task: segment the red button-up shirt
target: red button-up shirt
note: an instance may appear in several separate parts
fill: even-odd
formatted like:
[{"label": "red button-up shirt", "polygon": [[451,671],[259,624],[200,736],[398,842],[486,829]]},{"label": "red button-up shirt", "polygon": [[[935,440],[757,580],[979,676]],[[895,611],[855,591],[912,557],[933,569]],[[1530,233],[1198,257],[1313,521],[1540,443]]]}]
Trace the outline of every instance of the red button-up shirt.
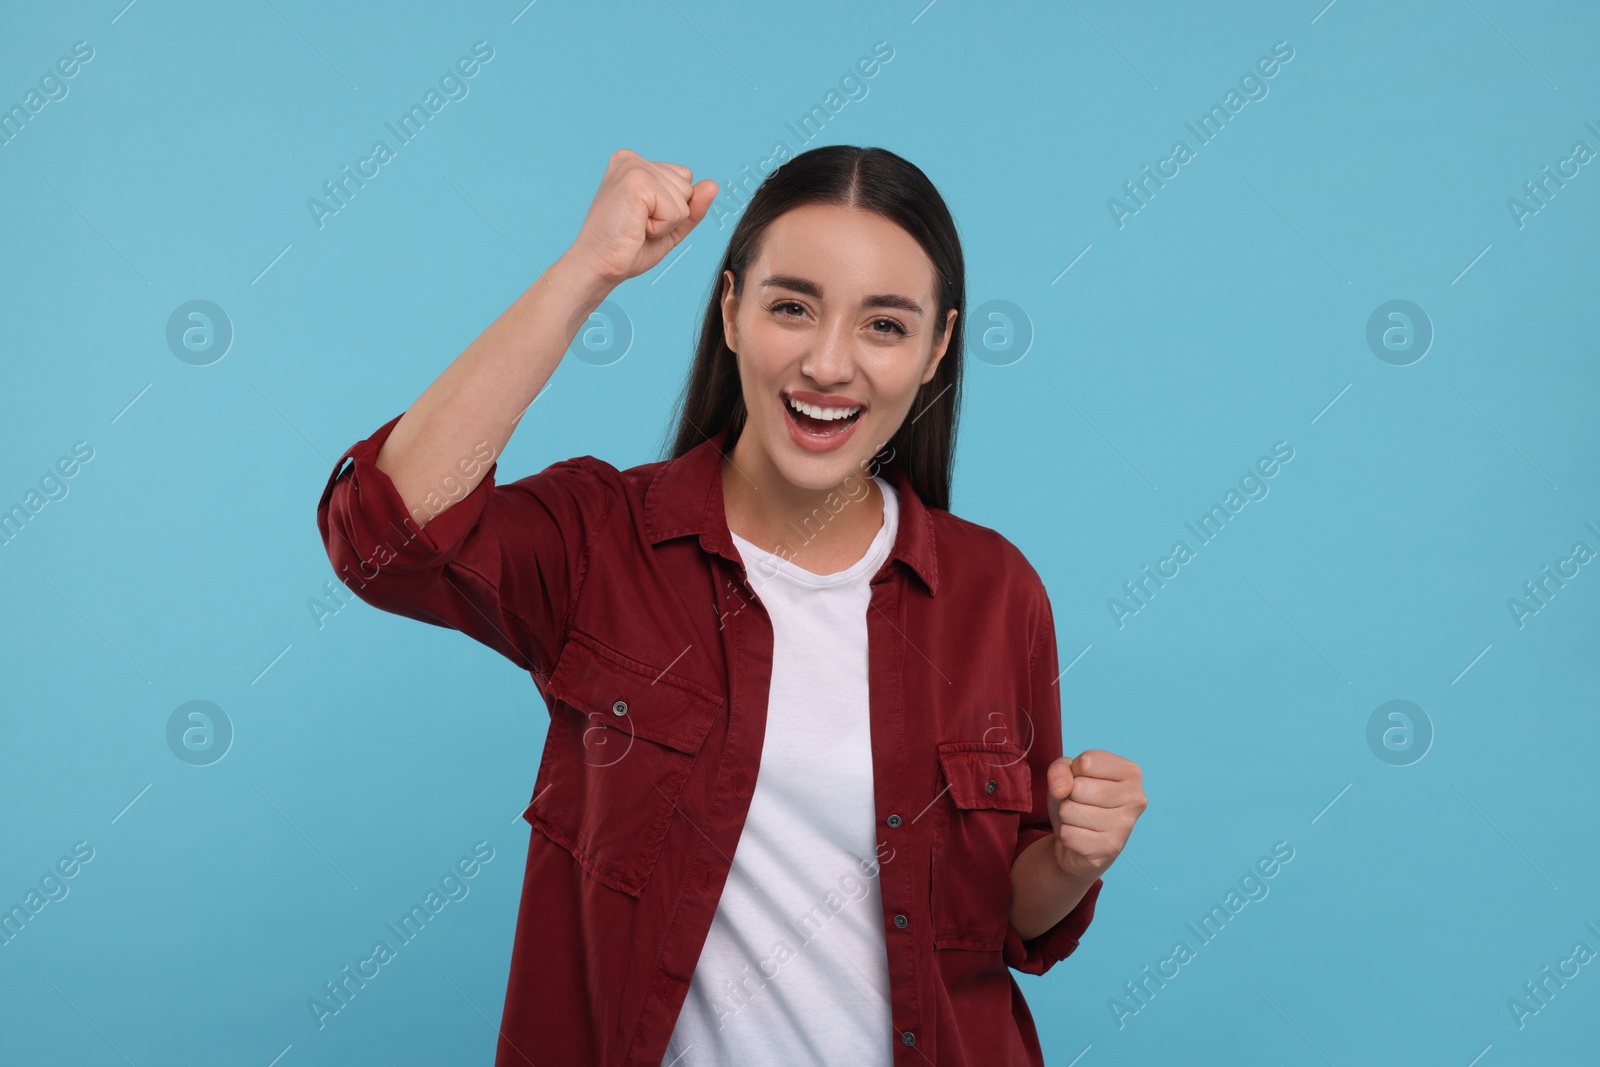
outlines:
[{"label": "red button-up shirt", "polygon": [[[533,827],[495,1065],[658,1065],[674,1027],[726,881],[753,791],[763,747],[773,646],[772,622],[749,584],[726,522],[720,472],[726,430],[681,457],[620,470],[590,455],[566,460],[506,485],[494,485],[494,464],[472,492],[419,528],[375,459],[399,415],[341,456],[318,504],[318,524],[333,568],[360,598],[380,609],[464,632],[529,671],[549,710],[549,727],[525,819]],[[879,878],[891,1001],[881,1026],[896,1067],[1044,1064],[1034,1022],[1008,967],[1037,976],[1074,951],[1092,918],[1101,881],[1053,928],[1027,941],[1010,925],[1011,865],[1024,848],[1052,831],[1046,804],[1046,767],[1062,753],[1054,619],[1043,583],[1018,549],[998,533],[922,503],[893,458],[877,472],[900,490],[900,522],[889,557],[872,579],[867,610],[870,724]],[[849,502],[839,496],[794,528],[809,537]],[[745,993],[758,997],[767,978],[753,959]]]}]

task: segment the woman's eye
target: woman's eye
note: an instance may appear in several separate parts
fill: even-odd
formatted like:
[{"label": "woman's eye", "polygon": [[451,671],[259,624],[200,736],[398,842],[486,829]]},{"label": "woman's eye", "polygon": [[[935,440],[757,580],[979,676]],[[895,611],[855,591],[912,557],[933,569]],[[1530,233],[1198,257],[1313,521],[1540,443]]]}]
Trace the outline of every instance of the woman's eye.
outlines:
[{"label": "woman's eye", "polygon": [[[874,332],[887,336],[907,336],[907,331],[903,325],[894,319],[885,317],[874,320],[872,324]],[[769,311],[786,316],[799,316],[805,313],[804,306],[795,301],[781,301],[769,306]]]}]

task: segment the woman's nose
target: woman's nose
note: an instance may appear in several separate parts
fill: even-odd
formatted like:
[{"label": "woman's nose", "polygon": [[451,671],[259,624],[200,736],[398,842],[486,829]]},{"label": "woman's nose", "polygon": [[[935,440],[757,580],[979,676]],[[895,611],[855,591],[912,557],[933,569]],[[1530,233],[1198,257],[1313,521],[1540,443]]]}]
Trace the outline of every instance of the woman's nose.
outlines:
[{"label": "woman's nose", "polygon": [[818,333],[816,340],[800,369],[819,384],[835,384],[847,381],[853,377],[854,361],[853,343],[846,326],[842,324],[830,324]]}]

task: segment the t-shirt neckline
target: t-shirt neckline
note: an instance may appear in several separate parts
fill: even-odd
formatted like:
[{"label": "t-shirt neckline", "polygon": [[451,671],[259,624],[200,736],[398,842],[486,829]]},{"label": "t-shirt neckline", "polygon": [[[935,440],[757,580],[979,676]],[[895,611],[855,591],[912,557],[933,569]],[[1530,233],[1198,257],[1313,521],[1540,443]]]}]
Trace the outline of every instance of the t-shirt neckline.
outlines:
[{"label": "t-shirt neckline", "polygon": [[730,530],[730,534],[746,564],[747,573],[754,570],[757,563],[802,584],[818,587],[828,587],[852,582],[878,567],[886,557],[898,523],[898,491],[880,476],[872,476],[883,495],[883,522],[862,558],[845,569],[828,574],[819,574],[807,570],[775,553],[763,549]]}]

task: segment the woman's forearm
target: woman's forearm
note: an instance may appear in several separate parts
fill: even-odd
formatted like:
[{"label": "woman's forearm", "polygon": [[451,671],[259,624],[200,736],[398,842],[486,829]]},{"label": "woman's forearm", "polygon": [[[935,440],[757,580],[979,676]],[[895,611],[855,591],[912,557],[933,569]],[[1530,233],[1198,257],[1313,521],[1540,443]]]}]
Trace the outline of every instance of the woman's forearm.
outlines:
[{"label": "woman's forearm", "polygon": [[482,480],[489,464],[461,463],[481,454],[486,441],[492,457],[499,457],[519,418],[548,381],[579,328],[613,287],[598,274],[565,255],[554,263],[461,353],[403,414],[376,457],[376,465],[388,475],[412,516],[422,525],[439,512],[420,506],[427,495],[440,493],[441,484],[453,486],[452,500],[460,500]]},{"label": "woman's forearm", "polygon": [[1062,870],[1054,855],[1054,839],[1044,836],[1025,849],[1017,858],[1012,867],[1013,899],[1010,911],[1010,923],[1026,941],[1049,930],[1079,904],[1098,876],[1084,880],[1074,878]]}]

